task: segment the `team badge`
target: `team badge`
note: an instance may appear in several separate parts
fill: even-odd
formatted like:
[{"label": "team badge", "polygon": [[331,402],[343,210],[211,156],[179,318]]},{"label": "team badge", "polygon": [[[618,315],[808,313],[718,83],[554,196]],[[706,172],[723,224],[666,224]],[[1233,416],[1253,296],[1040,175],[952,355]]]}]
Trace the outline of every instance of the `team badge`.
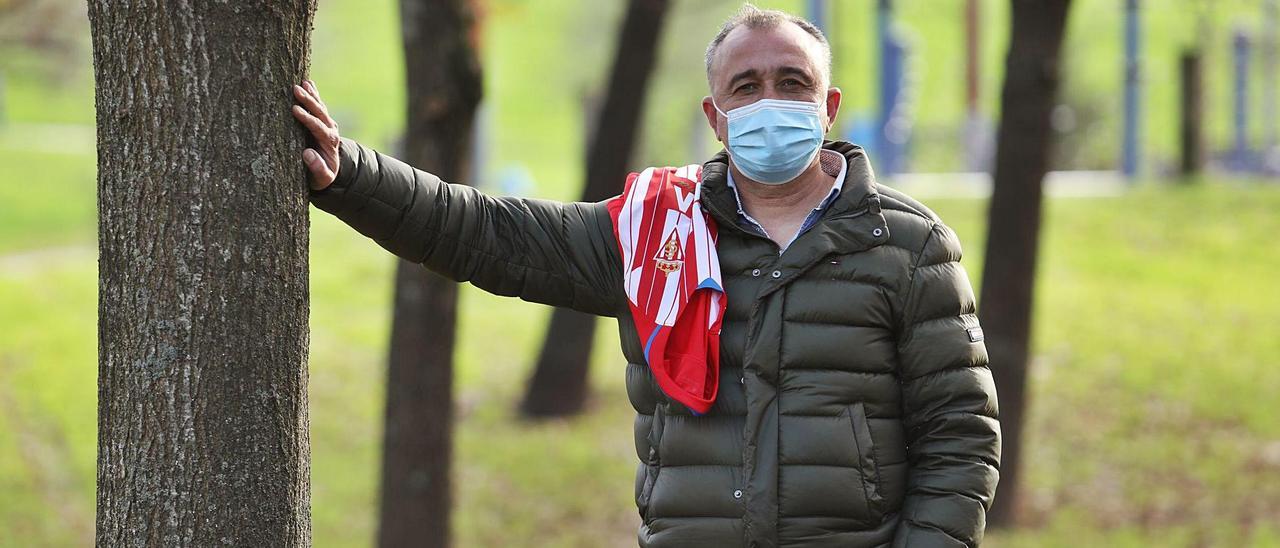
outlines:
[{"label": "team badge", "polygon": [[669,275],[680,270],[684,260],[684,252],[678,237],[677,231],[674,227],[665,242],[659,249],[654,258],[657,269]]}]

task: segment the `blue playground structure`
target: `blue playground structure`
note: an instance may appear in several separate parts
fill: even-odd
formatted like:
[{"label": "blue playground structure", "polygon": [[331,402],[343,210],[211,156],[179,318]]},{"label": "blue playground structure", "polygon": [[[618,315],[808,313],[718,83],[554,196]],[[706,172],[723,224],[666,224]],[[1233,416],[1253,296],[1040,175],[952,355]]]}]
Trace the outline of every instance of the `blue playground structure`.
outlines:
[{"label": "blue playground structure", "polygon": [[[1249,22],[1258,28],[1238,28],[1231,38],[1233,73],[1229,95],[1233,100],[1232,141],[1230,149],[1211,155],[1217,168],[1240,173],[1280,175],[1280,37],[1280,0],[1260,0],[1261,16]],[[841,130],[841,136],[870,150],[877,173],[886,177],[908,171],[914,123],[913,101],[916,95],[910,73],[913,50],[907,34],[896,20],[893,0],[876,0],[874,44],[878,60],[878,77],[874,79],[876,104],[872,113],[853,114]],[[1143,153],[1142,136],[1144,101],[1142,8],[1152,4],[1135,0],[1123,0],[1123,42],[1123,102],[1118,171],[1130,182],[1142,176],[1146,160]],[[981,113],[977,96],[977,68],[980,0],[966,0],[964,18],[966,29],[966,91],[967,119],[959,132],[966,155],[966,169],[985,172],[990,165],[991,116]],[[841,29],[833,29],[830,0],[807,0],[808,17],[829,35]],[[1251,131],[1250,123],[1262,123],[1261,143],[1254,143],[1257,131]],[[1249,80],[1261,76],[1260,86]]]}]

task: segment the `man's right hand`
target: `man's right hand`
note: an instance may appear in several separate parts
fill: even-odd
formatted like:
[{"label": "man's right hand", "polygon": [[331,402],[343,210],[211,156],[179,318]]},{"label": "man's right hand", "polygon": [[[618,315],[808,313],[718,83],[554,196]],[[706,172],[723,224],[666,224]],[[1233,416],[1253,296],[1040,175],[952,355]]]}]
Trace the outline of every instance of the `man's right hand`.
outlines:
[{"label": "man's right hand", "polygon": [[339,166],[339,152],[340,138],[336,122],[330,117],[313,81],[305,80],[301,86],[295,84],[292,91],[300,104],[292,107],[293,114],[304,126],[310,130],[316,144],[316,148],[308,148],[303,151],[303,160],[310,173],[310,187],[317,191],[327,188],[336,178]]}]

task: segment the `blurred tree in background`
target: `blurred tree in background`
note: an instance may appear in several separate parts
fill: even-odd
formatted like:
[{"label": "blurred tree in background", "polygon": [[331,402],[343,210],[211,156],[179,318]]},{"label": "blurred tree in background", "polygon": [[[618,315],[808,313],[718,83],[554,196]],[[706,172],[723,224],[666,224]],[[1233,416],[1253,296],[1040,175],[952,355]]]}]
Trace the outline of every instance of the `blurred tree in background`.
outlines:
[{"label": "blurred tree in background", "polygon": [[1050,119],[1059,87],[1060,56],[1070,0],[1012,0],[1011,37],[1005,67],[1000,124],[998,132],[993,194],[988,210],[988,235],[979,305],[994,379],[999,391],[999,410],[1002,434],[1001,481],[988,521],[992,526],[1009,526],[1015,522],[1020,477],[1021,435],[1024,415],[1033,291],[1041,223],[1043,179],[1048,169],[1053,136]]},{"label": "blurred tree in background", "polygon": [[[615,46],[615,53],[605,98],[594,118],[595,122],[587,140],[586,179],[580,199],[584,201],[600,201],[618,194],[632,164],[633,151],[640,131],[644,104],[654,68],[668,9],[668,0],[629,0]],[[597,317],[558,307],[552,315],[540,355],[520,408],[524,416],[535,417],[574,415],[581,412],[588,395],[589,363],[597,321]]]},{"label": "blurred tree in background", "polygon": [[[452,509],[453,377],[458,285],[410,261],[397,259],[385,412],[378,545],[385,547],[405,546],[442,547],[450,545],[450,522]],[[469,181],[473,121],[482,96],[482,77],[478,47],[479,15],[472,0],[400,0],[400,8],[407,91],[407,119],[403,158],[410,164],[456,184]]]}]

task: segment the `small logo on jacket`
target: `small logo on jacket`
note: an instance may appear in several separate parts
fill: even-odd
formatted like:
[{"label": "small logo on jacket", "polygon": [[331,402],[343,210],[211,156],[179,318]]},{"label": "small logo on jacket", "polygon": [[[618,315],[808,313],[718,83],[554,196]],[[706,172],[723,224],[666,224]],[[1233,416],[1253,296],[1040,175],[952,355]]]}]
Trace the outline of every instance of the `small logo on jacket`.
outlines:
[{"label": "small logo on jacket", "polygon": [[975,327],[971,328],[966,329],[970,342],[979,342],[984,340],[984,336],[983,331],[981,327]]}]

